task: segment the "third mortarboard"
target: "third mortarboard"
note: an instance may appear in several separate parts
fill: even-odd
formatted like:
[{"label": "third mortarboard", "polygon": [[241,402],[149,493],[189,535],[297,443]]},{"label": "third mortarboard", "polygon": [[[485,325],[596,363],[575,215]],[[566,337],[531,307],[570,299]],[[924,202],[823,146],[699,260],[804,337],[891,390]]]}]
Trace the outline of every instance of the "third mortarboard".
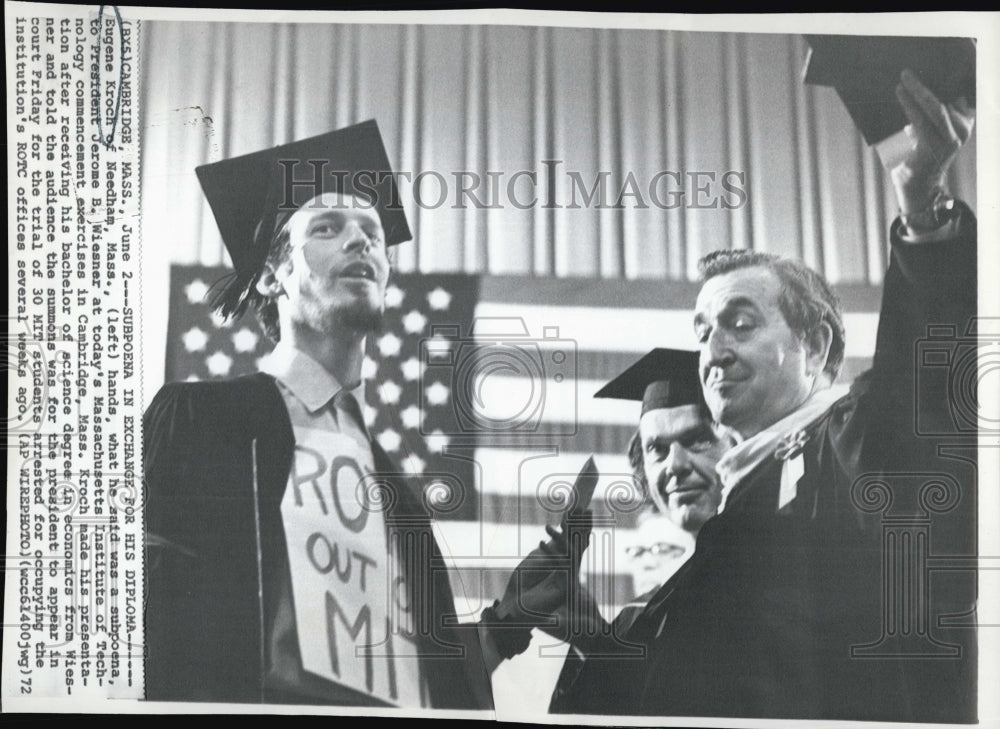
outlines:
[{"label": "third mortarboard", "polygon": [[651,410],[703,403],[699,372],[699,353],[694,351],[660,348],[652,350],[598,391],[593,397],[642,401],[642,415]]},{"label": "third mortarboard", "polygon": [[411,235],[382,139],[376,121],[370,120],[352,126],[295,142],[197,167],[196,172],[236,271],[216,300],[223,315],[239,315],[260,296],[254,289],[273,238],[294,211],[318,195],[333,192],[364,196],[378,212],[388,246],[411,240]]},{"label": "third mortarboard", "polygon": [[950,102],[964,96],[971,105],[975,106],[975,42],[970,38],[806,35],[810,48],[804,76],[805,83],[834,87],[868,144],[874,145],[901,130],[907,123],[907,119],[895,95],[895,87],[899,83],[902,70],[908,68],[943,102]]}]

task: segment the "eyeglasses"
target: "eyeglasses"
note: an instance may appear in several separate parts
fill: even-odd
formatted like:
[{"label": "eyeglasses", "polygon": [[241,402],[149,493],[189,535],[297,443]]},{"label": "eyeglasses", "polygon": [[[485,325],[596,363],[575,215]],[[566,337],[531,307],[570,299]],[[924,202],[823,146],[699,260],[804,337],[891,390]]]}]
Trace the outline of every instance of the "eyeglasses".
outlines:
[{"label": "eyeglasses", "polygon": [[633,559],[637,559],[648,553],[655,556],[659,556],[678,557],[684,554],[686,550],[682,547],[671,543],[660,542],[649,546],[633,545],[626,548],[626,555]]}]

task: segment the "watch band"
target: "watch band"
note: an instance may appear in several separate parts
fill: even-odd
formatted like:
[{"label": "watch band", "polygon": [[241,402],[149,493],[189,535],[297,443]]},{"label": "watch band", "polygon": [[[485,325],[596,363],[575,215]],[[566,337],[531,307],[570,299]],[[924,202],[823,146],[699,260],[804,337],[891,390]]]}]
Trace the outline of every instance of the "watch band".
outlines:
[{"label": "watch band", "polygon": [[929,205],[923,209],[906,214],[901,214],[900,218],[902,223],[910,233],[916,235],[929,233],[937,230],[957,217],[958,213],[955,199],[945,193],[943,188],[937,187]]}]

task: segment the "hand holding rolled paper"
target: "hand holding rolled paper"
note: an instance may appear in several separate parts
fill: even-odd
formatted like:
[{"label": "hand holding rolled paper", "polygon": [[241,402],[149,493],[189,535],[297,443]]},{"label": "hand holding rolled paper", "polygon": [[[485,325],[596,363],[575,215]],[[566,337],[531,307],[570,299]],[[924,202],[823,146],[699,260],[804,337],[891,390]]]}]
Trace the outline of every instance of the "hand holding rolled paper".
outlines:
[{"label": "hand holding rolled paper", "polygon": [[876,36],[806,35],[810,48],[804,75],[805,83],[833,87],[867,143],[873,146],[892,177],[901,212],[905,215],[931,208],[942,193],[945,175],[959,149],[971,135],[976,99],[976,43],[972,38]]}]

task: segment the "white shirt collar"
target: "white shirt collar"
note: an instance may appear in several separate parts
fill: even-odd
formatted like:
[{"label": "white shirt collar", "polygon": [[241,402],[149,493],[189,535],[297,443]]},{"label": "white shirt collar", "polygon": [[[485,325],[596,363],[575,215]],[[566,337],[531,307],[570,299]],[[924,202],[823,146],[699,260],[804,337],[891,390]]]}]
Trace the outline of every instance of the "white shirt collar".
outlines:
[{"label": "white shirt collar", "polygon": [[764,430],[738,444],[726,452],[715,467],[723,485],[719,510],[720,514],[732,489],[764,461],[774,453],[781,440],[805,428],[826,412],[833,404],[847,393],[849,389],[845,384],[821,390],[812,394],[799,408]]},{"label": "white shirt collar", "polygon": [[[338,380],[320,364],[308,355],[290,344],[279,342],[273,350],[261,360],[259,367],[261,371],[273,376],[288,388],[295,397],[299,399],[310,413],[315,413],[325,406],[344,388]],[[359,402],[363,402],[363,382],[351,392]]]}]

